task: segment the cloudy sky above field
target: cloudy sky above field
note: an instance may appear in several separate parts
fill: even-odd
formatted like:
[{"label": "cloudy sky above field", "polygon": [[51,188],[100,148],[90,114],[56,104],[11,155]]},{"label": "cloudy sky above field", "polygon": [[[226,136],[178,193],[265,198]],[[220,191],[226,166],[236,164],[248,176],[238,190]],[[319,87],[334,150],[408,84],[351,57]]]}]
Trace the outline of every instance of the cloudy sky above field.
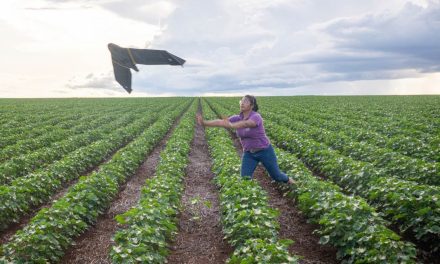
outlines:
[{"label": "cloudy sky above field", "polygon": [[[368,1],[346,0],[329,1],[325,0],[161,0],[2,0],[0,4],[0,97],[157,96],[241,95],[248,93],[259,95],[297,95],[314,94],[318,95],[387,94],[440,94],[440,0],[372,0]],[[129,96],[114,80],[110,56],[107,45],[110,41],[124,47],[164,49],[187,60],[185,67],[159,66],[140,66],[140,73],[133,72],[133,93]]]}]

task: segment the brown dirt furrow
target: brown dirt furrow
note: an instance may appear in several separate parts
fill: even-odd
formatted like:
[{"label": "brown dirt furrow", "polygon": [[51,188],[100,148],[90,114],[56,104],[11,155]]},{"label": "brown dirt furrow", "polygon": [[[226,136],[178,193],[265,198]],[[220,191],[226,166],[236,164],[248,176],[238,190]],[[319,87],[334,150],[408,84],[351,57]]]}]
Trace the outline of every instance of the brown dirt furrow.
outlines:
[{"label": "brown dirt furrow", "polygon": [[[333,263],[339,263],[336,258],[336,248],[319,244],[319,236],[313,233],[314,230],[318,229],[318,226],[313,224],[307,223],[307,220],[294,203],[293,200],[283,196],[266,172],[263,166],[259,165],[253,175],[254,179],[258,181],[263,188],[268,194],[270,207],[278,209],[280,213],[279,220],[280,225],[279,236],[280,239],[290,239],[295,242],[289,246],[289,253],[302,256],[300,263],[314,264]],[[243,152],[241,144],[235,134],[236,133],[231,133],[238,154],[241,156]]]},{"label": "brown dirt furrow", "polygon": [[179,221],[179,231],[171,247],[171,253],[168,259],[168,263],[185,263],[189,264],[196,263],[224,263],[233,250],[223,238],[223,235],[220,220],[220,215],[218,191],[212,180],[214,176],[211,170],[211,161],[203,128],[197,124],[195,131],[195,135],[191,146],[191,150],[189,156],[190,161],[186,171],[186,177],[184,180],[185,190],[182,197],[182,210]]},{"label": "brown dirt furrow", "polygon": [[69,248],[66,252],[60,263],[77,263],[100,264],[111,263],[109,256],[109,250],[115,244],[110,240],[119,227],[118,223],[114,219],[115,216],[124,212],[136,205],[140,198],[141,190],[145,183],[146,179],[151,178],[155,173],[157,164],[160,158],[160,154],[179,121],[179,118],[161,141],[154,147],[153,151],[149,154],[133,176],[129,178],[127,182],[120,187],[120,191],[106,212],[98,217],[96,225],[92,226],[79,237],[75,241],[74,245]]}]

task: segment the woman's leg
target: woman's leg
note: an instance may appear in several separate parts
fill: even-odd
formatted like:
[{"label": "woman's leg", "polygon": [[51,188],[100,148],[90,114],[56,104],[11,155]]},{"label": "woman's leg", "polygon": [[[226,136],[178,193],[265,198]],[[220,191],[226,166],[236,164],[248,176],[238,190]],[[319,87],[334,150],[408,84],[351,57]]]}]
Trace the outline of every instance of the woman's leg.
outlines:
[{"label": "woman's leg", "polygon": [[259,153],[259,158],[268,172],[272,179],[278,182],[282,182],[287,183],[289,180],[288,176],[284,173],[280,171],[277,161],[276,155],[272,146],[271,144],[269,147],[260,152]]},{"label": "woman's leg", "polygon": [[258,160],[255,159],[252,154],[248,152],[244,152],[242,157],[241,172],[241,176],[244,177],[248,177],[251,179],[254,172],[258,163]]}]

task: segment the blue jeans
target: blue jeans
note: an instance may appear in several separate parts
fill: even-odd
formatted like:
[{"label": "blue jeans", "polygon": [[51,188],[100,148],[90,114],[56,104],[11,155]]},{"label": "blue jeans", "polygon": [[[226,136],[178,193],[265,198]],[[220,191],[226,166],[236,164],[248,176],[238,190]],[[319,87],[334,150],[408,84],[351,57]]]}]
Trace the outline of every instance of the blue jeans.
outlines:
[{"label": "blue jeans", "polygon": [[278,182],[283,182],[288,183],[288,178],[286,174],[280,171],[279,167],[277,163],[277,159],[272,145],[269,145],[269,147],[259,151],[252,153],[249,151],[245,151],[242,156],[241,175],[243,177],[248,177],[252,178],[253,173],[258,165],[258,162],[262,162],[267,171],[272,178],[274,180]]}]

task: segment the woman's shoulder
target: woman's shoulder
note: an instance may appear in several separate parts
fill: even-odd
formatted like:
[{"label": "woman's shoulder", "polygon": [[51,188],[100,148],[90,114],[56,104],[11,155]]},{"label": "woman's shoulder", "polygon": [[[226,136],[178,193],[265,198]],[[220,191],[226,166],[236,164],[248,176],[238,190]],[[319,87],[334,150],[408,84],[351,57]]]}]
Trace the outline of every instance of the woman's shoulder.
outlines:
[{"label": "woman's shoulder", "polygon": [[251,111],[250,116],[251,118],[251,116],[259,118],[263,118],[262,117],[259,112]]}]

